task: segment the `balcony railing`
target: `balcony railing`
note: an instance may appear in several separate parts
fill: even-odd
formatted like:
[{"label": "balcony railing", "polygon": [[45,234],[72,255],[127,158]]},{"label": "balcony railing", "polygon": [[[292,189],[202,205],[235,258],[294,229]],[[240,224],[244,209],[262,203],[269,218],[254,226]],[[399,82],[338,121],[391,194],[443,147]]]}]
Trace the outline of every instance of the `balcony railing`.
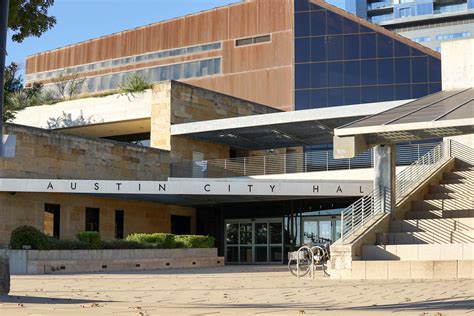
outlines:
[{"label": "balcony railing", "polygon": [[[373,168],[373,150],[367,151],[353,158],[347,159],[334,159],[332,150],[326,151],[311,151],[303,153],[296,153],[280,155],[272,155],[208,160],[189,162],[179,162],[171,164],[170,176],[182,178],[218,178],[248,176],[282,174],[354,169],[367,168]],[[427,143],[423,144],[410,144],[397,146],[397,165],[409,165],[421,157],[438,144],[436,143]]]}]

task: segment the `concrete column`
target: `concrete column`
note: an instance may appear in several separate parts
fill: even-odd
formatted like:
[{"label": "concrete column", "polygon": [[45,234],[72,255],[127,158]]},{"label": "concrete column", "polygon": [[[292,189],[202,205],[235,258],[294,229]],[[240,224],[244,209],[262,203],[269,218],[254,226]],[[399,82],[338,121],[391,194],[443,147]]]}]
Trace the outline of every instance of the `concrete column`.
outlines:
[{"label": "concrete column", "polygon": [[374,189],[380,188],[384,188],[386,192],[390,192],[389,197],[393,197],[388,201],[381,199],[382,210],[386,212],[390,212],[394,209],[395,203],[395,191],[396,169],[396,148],[393,144],[391,145],[378,145],[374,147]]}]

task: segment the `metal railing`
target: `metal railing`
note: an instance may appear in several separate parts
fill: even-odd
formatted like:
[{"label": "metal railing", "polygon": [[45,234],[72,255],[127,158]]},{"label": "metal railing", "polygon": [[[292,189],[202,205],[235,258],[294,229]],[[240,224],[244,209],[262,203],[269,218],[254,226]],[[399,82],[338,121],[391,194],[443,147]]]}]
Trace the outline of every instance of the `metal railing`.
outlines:
[{"label": "metal railing", "polygon": [[344,241],[346,237],[353,235],[355,231],[370,222],[377,216],[388,213],[390,209],[390,191],[385,188],[381,187],[376,189],[367,195],[361,198],[345,209],[341,213],[341,240]]},{"label": "metal railing", "polygon": [[[374,218],[379,217],[391,211],[391,196],[387,189],[378,188],[368,195],[361,198],[341,212],[341,240],[343,244],[347,237],[354,235],[355,231],[362,227]],[[395,198],[398,203],[405,197],[415,188],[424,181],[436,170],[451,157],[451,147],[455,142],[449,140],[442,143],[440,143],[401,172],[396,177],[396,194]]]},{"label": "metal railing", "polygon": [[[310,151],[303,153],[295,153],[280,155],[272,154],[272,155],[196,161],[177,162],[171,164],[170,177],[200,178],[214,178],[281,174],[310,172],[367,168],[373,168],[373,150],[367,151],[353,158],[347,159],[334,159],[332,150],[325,151]],[[439,143],[426,143],[424,144],[409,144],[397,146],[397,165],[409,165],[421,157]]]}]

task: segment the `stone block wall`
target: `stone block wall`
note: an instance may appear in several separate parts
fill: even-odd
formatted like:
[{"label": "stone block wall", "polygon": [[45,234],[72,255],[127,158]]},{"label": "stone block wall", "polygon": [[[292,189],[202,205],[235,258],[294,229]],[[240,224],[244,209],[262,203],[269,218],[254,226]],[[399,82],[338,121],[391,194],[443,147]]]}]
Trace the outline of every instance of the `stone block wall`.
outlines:
[{"label": "stone block wall", "polygon": [[175,136],[170,135],[170,125],[201,121],[280,112],[280,110],[256,103],[175,81],[167,81],[153,85],[153,91],[151,117],[151,146],[157,148],[171,151],[171,159],[178,160],[182,159],[191,160],[193,151],[204,152],[204,159],[229,158],[229,146],[193,140],[185,137]]},{"label": "stone block wall", "polygon": [[20,225],[31,225],[44,232],[44,215],[45,203],[60,205],[60,239],[74,240],[77,233],[85,230],[85,207],[99,208],[99,231],[103,239],[110,240],[115,239],[115,210],[124,210],[124,236],[138,232],[145,233],[164,232],[169,233],[171,228],[171,215],[191,216],[191,233],[195,233],[195,208],[140,201],[115,199],[81,194],[26,193],[0,193],[0,247],[9,244],[11,231]]},{"label": "stone block wall", "polygon": [[6,295],[9,293],[10,289],[10,277],[9,266],[9,262],[8,258],[4,257],[0,257],[0,295]]},{"label": "stone block wall", "polygon": [[169,152],[153,148],[144,147],[96,138],[91,138],[66,134],[59,132],[11,124],[7,124],[5,128],[5,134],[12,134],[16,136],[16,156],[12,158],[0,158],[0,178],[42,178],[124,180],[166,180],[169,175]]}]

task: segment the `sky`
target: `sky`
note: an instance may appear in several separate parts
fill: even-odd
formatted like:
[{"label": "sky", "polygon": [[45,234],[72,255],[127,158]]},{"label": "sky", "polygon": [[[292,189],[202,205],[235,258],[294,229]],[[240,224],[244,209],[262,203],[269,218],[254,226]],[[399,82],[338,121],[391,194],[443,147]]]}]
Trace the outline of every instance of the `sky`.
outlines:
[{"label": "sky", "polygon": [[[14,43],[9,40],[7,44],[7,64],[13,61],[20,65],[23,73],[26,57],[33,54],[120,31],[180,16],[237,2],[240,0],[55,0],[55,4],[49,9],[49,14],[55,16],[57,20],[57,24],[39,38],[34,37],[25,39],[23,43]],[[328,2],[341,6],[344,0],[333,0]]]}]

